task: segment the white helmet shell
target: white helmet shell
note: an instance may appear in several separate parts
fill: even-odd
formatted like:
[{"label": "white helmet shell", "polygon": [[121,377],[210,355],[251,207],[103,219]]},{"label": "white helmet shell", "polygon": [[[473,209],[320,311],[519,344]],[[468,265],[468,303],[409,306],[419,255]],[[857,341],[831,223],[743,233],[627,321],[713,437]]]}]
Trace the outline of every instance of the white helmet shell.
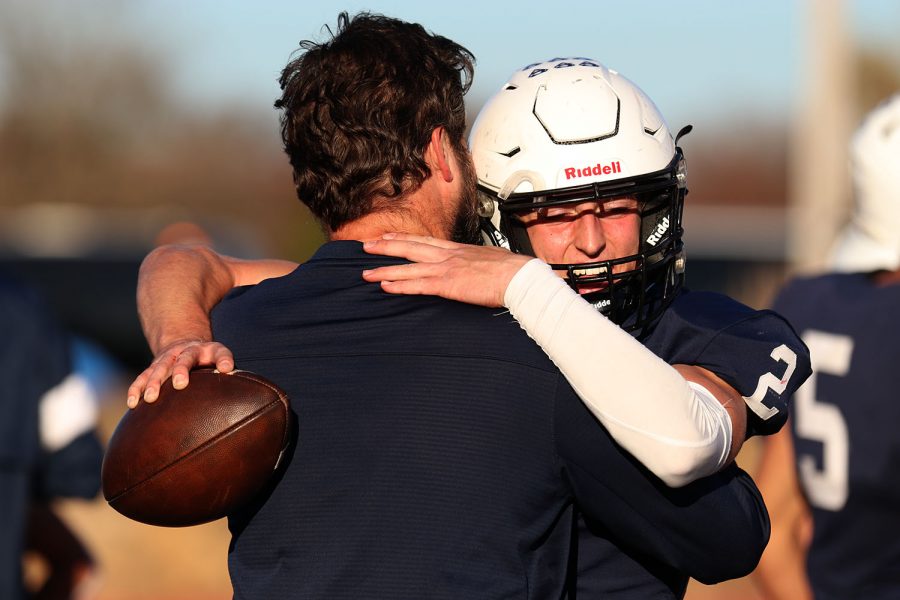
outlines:
[{"label": "white helmet shell", "polygon": [[888,99],[871,112],[854,135],[850,148],[851,169],[854,186],[855,202],[851,220],[835,244],[831,261],[834,269],[841,272],[866,272],[878,270],[894,270],[900,268],[900,93]]},{"label": "white helmet shell", "polygon": [[507,83],[486,104],[473,125],[469,142],[480,184],[505,199],[509,194],[559,189],[593,183],[632,178],[664,169],[675,156],[675,143],[660,112],[646,94],[625,77],[593,60],[582,58],[568,58],[533,64],[513,74]]},{"label": "white helmet shell", "polygon": [[629,196],[637,200],[640,219],[636,254],[580,263],[559,263],[550,265],[601,312],[628,330],[648,329],[676,296],[683,282],[684,265],[681,218],[684,198],[687,191],[684,158],[659,111],[645,93],[625,77],[588,58],[559,58],[530,65],[519,71],[488,101],[473,125],[469,142],[478,179],[482,231],[485,242],[525,254],[534,254],[527,228],[516,214],[536,208]]}]

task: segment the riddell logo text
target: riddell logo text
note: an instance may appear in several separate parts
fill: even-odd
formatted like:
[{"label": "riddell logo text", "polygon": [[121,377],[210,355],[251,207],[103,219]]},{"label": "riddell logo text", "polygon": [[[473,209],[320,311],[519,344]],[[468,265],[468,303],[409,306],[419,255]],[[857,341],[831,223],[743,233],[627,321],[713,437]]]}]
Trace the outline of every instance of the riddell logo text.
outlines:
[{"label": "riddell logo text", "polygon": [[599,163],[593,166],[587,166],[583,168],[577,168],[573,167],[565,168],[564,172],[567,180],[574,178],[583,177],[605,175],[615,174],[621,172],[620,161],[614,161],[607,165],[603,165]]},{"label": "riddell logo text", "polygon": [[669,219],[667,215],[661,221],[657,223],[655,230],[647,239],[647,243],[653,246],[660,242],[664,235],[668,231],[669,225]]}]

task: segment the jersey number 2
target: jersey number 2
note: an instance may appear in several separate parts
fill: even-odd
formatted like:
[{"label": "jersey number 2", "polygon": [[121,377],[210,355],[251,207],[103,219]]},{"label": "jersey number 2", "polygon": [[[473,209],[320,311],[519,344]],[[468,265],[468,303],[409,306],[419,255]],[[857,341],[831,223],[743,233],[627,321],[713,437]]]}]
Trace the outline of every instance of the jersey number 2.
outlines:
[{"label": "jersey number 2", "polygon": [[770,372],[765,373],[759,378],[757,386],[753,394],[744,398],[747,405],[755,414],[763,420],[767,420],[779,412],[777,408],[766,405],[764,399],[770,389],[779,395],[783,393],[796,367],[797,355],[787,346],[783,344],[774,349],[770,355],[772,359],[786,364],[783,376],[779,377]]},{"label": "jersey number 2", "polygon": [[854,345],[851,337],[807,329],[802,336],[810,351],[813,374],[798,390],[795,397],[795,424],[798,437],[821,442],[823,447],[821,469],[817,465],[816,458],[808,454],[798,455],[798,472],[811,504],[821,509],[836,511],[845,505],[848,493],[848,475],[849,447],[847,426],[843,415],[837,406],[816,400],[816,380],[818,375],[845,376],[849,369]]}]

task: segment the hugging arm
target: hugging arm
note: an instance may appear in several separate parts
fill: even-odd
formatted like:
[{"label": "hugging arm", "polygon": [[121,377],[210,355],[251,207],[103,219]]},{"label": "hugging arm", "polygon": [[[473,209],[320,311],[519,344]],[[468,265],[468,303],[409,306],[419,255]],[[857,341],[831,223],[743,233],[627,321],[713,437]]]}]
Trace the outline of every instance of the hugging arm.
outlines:
[{"label": "hugging arm", "polygon": [[381,281],[385,291],[410,294],[435,294],[452,299],[491,306],[507,306],[523,328],[553,360],[597,419],[607,428],[616,440],[669,486],[680,486],[715,472],[733,460],[743,442],[747,415],[740,394],[710,371],[697,366],[679,365],[673,368],[588,304],[543,262],[497,248],[467,246],[446,241],[398,234],[366,245],[367,251],[399,256],[422,262],[378,268],[364,275],[369,281]]},{"label": "hugging arm", "polygon": [[155,249],[143,261],[139,273],[137,295],[138,312],[143,330],[154,357],[153,363],[137,377],[128,390],[128,406],[133,408],[142,397],[149,402],[156,400],[161,383],[171,376],[175,387],[181,389],[187,385],[189,369],[198,365],[214,365],[219,371],[230,372],[234,367],[234,360],[230,350],[212,339],[208,312],[235,286],[252,285],[268,278],[286,275],[298,266],[295,262],[276,260],[247,261],[220,255],[208,247],[199,245],[170,245]]},{"label": "hugging arm", "polygon": [[515,275],[505,293],[505,303],[523,327],[554,361],[592,413],[606,428],[615,440],[670,486],[681,486],[719,470],[734,458],[743,441],[746,412],[741,398],[732,388],[704,369],[690,366],[672,367],[587,303],[544,263],[534,258]]},{"label": "hugging arm", "polygon": [[757,564],[768,540],[770,529],[768,514],[761,495],[749,475],[733,464],[716,473],[679,488],[668,487],[654,477],[633,457],[616,444],[608,433],[598,425],[582,402],[562,383],[556,406],[556,438],[561,470],[572,489],[578,505],[590,521],[600,524],[608,537],[624,550],[637,556],[646,555],[706,584],[715,583],[749,574]]},{"label": "hugging arm", "polygon": [[[733,459],[743,440],[743,405],[728,386],[700,367],[671,367],[584,302],[542,263],[495,248],[463,246],[445,242],[436,242],[461,253],[453,273],[434,276],[439,286],[454,282],[454,299],[471,301],[470,294],[481,294],[477,303],[509,302],[515,316],[568,377],[592,411],[619,442],[668,485],[679,486],[716,471]],[[139,307],[146,333],[158,358],[129,388],[129,406],[135,405],[143,389],[146,401],[155,399],[160,383],[172,373],[175,387],[186,386],[188,369],[198,364],[216,364],[222,370],[230,370],[234,361],[226,348],[210,341],[208,311],[234,285],[255,283],[269,275],[287,273],[297,265],[283,262],[235,261],[202,247],[184,248],[176,247],[154,251],[144,262],[139,283]],[[426,263],[380,268],[366,274],[367,279],[386,270],[435,269]],[[433,286],[417,290],[387,290],[408,293],[440,293]],[[474,284],[468,276],[474,270],[480,279]],[[424,244],[421,249],[431,253],[436,246]],[[624,377],[625,370],[635,371],[635,377]],[[183,281],[185,285],[171,286],[172,280]],[[477,253],[477,261],[471,260],[470,253]],[[508,285],[515,275],[516,285]]]}]

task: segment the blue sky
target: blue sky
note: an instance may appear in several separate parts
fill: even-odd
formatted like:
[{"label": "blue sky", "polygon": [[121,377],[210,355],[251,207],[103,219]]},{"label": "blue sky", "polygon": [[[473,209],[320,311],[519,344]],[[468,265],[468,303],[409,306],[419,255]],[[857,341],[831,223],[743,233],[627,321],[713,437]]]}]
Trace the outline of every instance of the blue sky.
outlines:
[{"label": "blue sky", "polygon": [[[674,128],[682,123],[721,119],[738,112],[776,119],[793,109],[803,58],[809,0],[760,0],[753,2],[718,0],[684,0],[677,2],[643,0],[544,2],[499,2],[464,0],[445,3],[403,0],[332,3],[307,0],[252,2],[204,0],[140,0],[126,4],[127,26],[162,53],[179,98],[189,103],[237,105],[266,115],[278,93],[275,77],[301,39],[323,38],[323,24],[334,24],[338,10],[356,11],[366,9],[422,23],[426,28],[458,41],[473,51],[478,60],[471,100],[478,101],[494,93],[514,69],[531,62],[564,55],[592,56],[638,83],[654,99]],[[900,50],[890,35],[900,27],[900,3],[890,0],[849,0],[844,6],[848,29],[866,44]]]}]

